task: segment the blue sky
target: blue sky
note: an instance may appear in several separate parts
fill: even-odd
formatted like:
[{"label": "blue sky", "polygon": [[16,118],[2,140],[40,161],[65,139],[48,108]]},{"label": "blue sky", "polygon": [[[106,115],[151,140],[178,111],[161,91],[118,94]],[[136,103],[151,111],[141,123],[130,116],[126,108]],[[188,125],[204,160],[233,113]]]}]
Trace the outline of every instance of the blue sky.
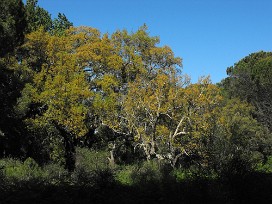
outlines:
[{"label": "blue sky", "polygon": [[119,29],[126,29],[129,31],[135,31],[142,25],[146,23],[149,28],[150,35],[160,37],[161,41],[160,45],[167,45],[171,47],[175,54],[183,59],[183,72],[191,76],[192,82],[196,82],[199,77],[205,75],[210,75],[213,82],[215,83],[226,77],[226,68],[233,65],[236,62],[251,53],[262,50],[267,51],[272,51],[272,0],[39,0],[38,4],[49,12],[53,18],[57,16],[58,12],[63,13],[74,23],[74,26],[90,26],[98,29],[103,33],[107,32],[111,33]]}]

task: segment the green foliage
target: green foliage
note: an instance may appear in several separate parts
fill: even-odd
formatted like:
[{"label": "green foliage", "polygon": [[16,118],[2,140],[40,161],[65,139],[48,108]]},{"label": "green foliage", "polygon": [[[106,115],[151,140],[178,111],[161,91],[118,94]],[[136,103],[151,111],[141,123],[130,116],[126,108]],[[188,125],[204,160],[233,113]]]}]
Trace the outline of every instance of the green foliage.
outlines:
[{"label": "green foliage", "polygon": [[180,182],[194,178],[193,177],[193,175],[191,171],[188,171],[181,168],[177,168],[179,169],[174,169],[173,172],[173,174],[177,181]]},{"label": "green foliage", "polygon": [[16,103],[16,102],[24,85],[24,81],[26,78],[26,67],[22,64],[18,64],[17,55],[18,46],[22,45],[24,38],[24,34],[26,26],[25,12],[22,1],[18,0],[13,0],[9,1],[3,0],[0,4],[1,13],[0,14],[0,114],[0,156],[10,155],[19,156],[24,156],[24,141],[23,136],[25,132],[23,125],[14,112],[13,107]]},{"label": "green foliage", "polygon": [[37,5],[38,1],[39,0],[27,0],[26,3],[25,7],[27,19],[28,26],[27,31],[29,33],[34,31],[41,27],[42,27],[47,31],[49,31],[52,25],[51,14],[50,16],[49,12],[42,8]]},{"label": "green foliage", "polygon": [[24,65],[18,64],[15,56],[8,55],[0,59],[0,113],[0,136],[0,155],[2,156],[7,155],[20,156],[24,156],[24,152],[26,141],[24,138],[25,131],[25,127],[21,120],[17,116],[16,112],[14,110],[17,100],[20,96],[24,85],[26,71]]},{"label": "green foliage", "polygon": [[[192,203],[199,203],[204,202],[211,203],[222,203],[237,202],[248,203],[253,201],[263,203],[272,200],[270,192],[272,175],[256,173],[247,175],[243,177],[237,177],[226,180],[219,180],[215,177],[200,177],[189,171],[178,169],[172,171],[168,168],[156,162],[146,162],[140,165],[136,165],[124,167],[120,167],[120,175],[115,177],[118,182],[113,184],[105,172],[98,174],[93,174],[93,181],[82,183],[77,183],[71,182],[68,172],[58,165],[48,164],[42,168],[37,166],[33,160],[29,159],[23,163],[10,159],[8,160],[0,160],[0,165],[5,164],[4,168],[10,168],[14,169],[15,165],[19,170],[14,175],[22,180],[1,179],[5,182],[0,184],[1,202],[32,202],[36,203],[43,202],[59,202],[102,203],[106,202],[123,203],[131,202],[134,203],[166,203],[175,203],[179,202]],[[23,178],[22,173],[25,169],[32,170],[31,178],[27,177]],[[84,154],[89,150],[78,151]],[[40,177],[36,176],[39,171]],[[146,176],[148,181],[144,180]],[[135,181],[131,179],[135,177]],[[33,173],[34,169],[36,173]]]},{"label": "green foliage", "polygon": [[6,159],[0,160],[1,161],[0,165],[3,169],[4,175],[7,179],[10,182],[15,183],[13,182],[26,181],[35,180],[41,177],[42,173],[42,169],[39,166],[33,159],[29,158],[27,158],[24,162],[18,161],[20,160],[10,159]]},{"label": "green foliage", "polygon": [[108,158],[109,154],[107,151],[98,151],[92,150],[85,148],[77,148],[76,151],[76,167],[79,168],[84,168],[90,170],[88,171],[93,171],[97,169],[104,169],[108,168],[108,161],[107,156]]},{"label": "green foliage", "polygon": [[131,178],[133,181],[133,183],[140,186],[140,185],[144,185],[149,184],[158,183],[162,180],[163,176],[159,165],[156,161],[147,161],[135,168],[133,170],[131,174]]},{"label": "green foliage", "polygon": [[228,100],[226,104],[222,107],[221,112],[219,119],[217,123],[218,126],[212,143],[210,146],[211,158],[210,162],[213,163],[213,167],[219,174],[224,175],[242,175],[253,170],[257,164],[257,163],[261,162],[266,154],[262,151],[260,149],[262,141],[267,135],[267,131],[253,118],[252,113],[255,109],[249,103],[242,102],[238,99],[231,99],[233,100]]},{"label": "green foliage", "polygon": [[117,170],[115,176],[115,178],[120,184],[129,186],[133,185],[133,180],[131,176],[136,167],[136,165],[123,165],[125,166],[120,166]]},{"label": "green foliage", "polygon": [[17,46],[22,44],[24,39],[24,34],[26,26],[26,19],[24,6],[21,0],[2,0],[0,4],[0,11],[1,9],[0,18],[0,57],[2,57],[10,52],[12,52]]},{"label": "green foliage", "polygon": [[58,164],[53,164],[53,163],[45,165],[44,167],[39,166],[32,158],[28,158],[23,162],[19,160],[8,158],[7,158],[5,159],[0,160],[0,166],[2,174],[2,179],[3,177],[6,183],[6,184],[13,185],[20,185],[24,183],[41,183],[45,185],[47,184],[58,185],[68,181],[68,173],[63,167]]},{"label": "green foliage", "polygon": [[58,164],[65,164],[65,158],[64,160],[65,150],[63,146],[63,138],[61,138],[57,132],[49,132],[49,134],[47,138],[46,137],[46,141],[50,150],[49,154],[50,158],[51,161]]},{"label": "green foliage", "polygon": [[250,54],[250,55],[242,59],[233,66],[227,69],[227,73],[229,77],[223,80],[222,83],[223,87],[230,98],[237,97],[250,103],[255,106],[256,112],[256,119],[271,130],[272,125],[271,116],[272,115],[271,111],[272,89],[272,82],[271,78],[272,74],[272,53],[260,51],[260,52]]},{"label": "green foliage", "polygon": [[27,29],[27,33],[30,33],[35,31],[41,28],[53,35],[64,35],[65,31],[66,30],[73,25],[67,18],[64,14],[59,13],[57,18],[53,19],[52,20],[51,16],[48,11],[47,11],[39,6],[38,5],[38,0],[27,0],[26,3],[25,7],[26,13],[26,18],[28,25]]},{"label": "green foliage", "polygon": [[157,161],[150,160],[152,161],[147,161],[140,163],[131,165],[121,166],[117,168],[115,177],[118,182],[123,185],[130,186],[139,186],[160,185],[164,184],[166,182],[174,182],[174,174],[172,174],[172,169],[168,164],[164,163],[160,163]]},{"label": "green foliage", "polygon": [[43,176],[43,182],[46,184],[58,185],[62,185],[65,183],[69,183],[70,181],[69,175],[68,171],[64,169],[64,166],[59,164],[54,163],[51,163],[44,165],[42,169],[43,173],[42,178]]},{"label": "green foliage", "polygon": [[[272,144],[271,129],[271,117],[272,83],[271,79],[272,73],[272,52],[262,52],[253,53],[242,59],[233,66],[227,69],[227,73],[229,77],[223,80],[222,83],[223,90],[228,98],[233,98],[230,102],[235,104],[225,106],[228,110],[223,110],[225,115],[229,115],[226,123],[230,125],[231,136],[229,141],[226,136],[217,141],[228,140],[224,147],[225,151],[221,150],[221,152],[224,152],[226,157],[221,160],[225,165],[222,169],[235,173],[243,174],[246,171],[252,170],[257,166],[262,170],[262,163],[267,161],[272,152],[271,151]],[[251,104],[253,106],[241,106],[237,109],[236,97]],[[218,141],[217,145],[222,147],[222,143]],[[236,110],[236,114],[233,114],[232,110]],[[253,120],[252,117],[253,116],[257,121]],[[262,123],[262,126],[256,122]],[[264,164],[264,169],[266,168]]]},{"label": "green foliage", "polygon": [[59,13],[57,18],[53,20],[52,24],[52,28],[50,32],[51,33],[54,35],[63,35],[65,34],[65,30],[69,29],[69,28],[74,25],[69,21],[65,15],[66,14],[63,14]]},{"label": "green foliage", "polygon": [[114,181],[114,179],[113,170],[109,167],[108,163],[109,163],[107,158],[109,153],[107,152],[90,150],[85,148],[77,148],[76,153],[76,165],[75,170],[72,176],[73,180],[77,185],[81,185],[94,186],[98,188],[101,188],[113,185]]},{"label": "green foliage", "polygon": [[272,156],[269,156],[267,160],[268,161],[263,162],[258,164],[256,168],[258,171],[268,173],[272,173]]}]

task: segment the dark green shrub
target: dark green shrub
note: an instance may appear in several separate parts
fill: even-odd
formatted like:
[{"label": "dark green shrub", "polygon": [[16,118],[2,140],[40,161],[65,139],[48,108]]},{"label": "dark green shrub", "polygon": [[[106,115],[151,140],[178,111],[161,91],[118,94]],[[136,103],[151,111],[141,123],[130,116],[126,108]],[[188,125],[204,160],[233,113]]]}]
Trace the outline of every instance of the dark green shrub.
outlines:
[{"label": "dark green shrub", "polygon": [[123,185],[127,185],[129,186],[133,185],[133,181],[131,176],[133,172],[134,172],[136,168],[137,170],[137,166],[135,165],[127,165],[123,166],[119,166],[119,167],[115,174],[115,178],[119,183]]},{"label": "dark green shrub", "polygon": [[72,179],[75,184],[80,185],[84,185],[98,187],[103,187],[114,184],[114,175],[113,171],[109,166],[107,156],[108,158],[109,153],[105,151],[98,151],[90,150],[86,148],[77,148],[76,153],[76,166],[75,170],[72,175]]},{"label": "dark green shrub", "polygon": [[186,169],[178,168],[179,169],[174,169],[173,172],[173,176],[175,177],[176,181],[181,182],[188,180],[190,180],[194,178],[194,173],[191,171]]},{"label": "dark green shrub", "polygon": [[10,158],[5,158],[7,159],[2,159],[0,162],[0,166],[2,166],[3,170],[4,177],[11,183],[15,182],[28,181],[37,180],[41,180],[42,176],[42,170],[36,162],[32,158],[28,158],[23,162]]},{"label": "dark green shrub", "polygon": [[241,146],[232,142],[227,141],[226,139],[222,138],[220,142],[216,142],[213,147],[214,151],[210,158],[210,169],[215,171],[218,175],[222,177],[243,176],[255,170],[257,164],[262,160],[262,153],[250,149],[250,145],[245,146]]},{"label": "dark green shrub", "polygon": [[162,178],[162,174],[161,174],[159,165],[157,162],[153,161],[145,161],[147,162],[143,162],[142,165],[140,165],[132,170],[131,177],[133,181],[133,183],[137,185],[138,184],[142,185],[152,183],[159,183],[159,182]]},{"label": "dark green shrub", "polygon": [[77,169],[82,168],[87,169],[90,171],[92,171],[96,169],[103,169],[108,168],[108,160],[109,152],[105,151],[98,151],[92,150],[85,148],[77,148],[76,151],[76,167]]},{"label": "dark green shrub", "polygon": [[163,162],[159,162],[156,160],[152,160],[150,161],[146,161],[139,165],[135,165],[131,170],[131,179],[133,184],[139,185],[160,184],[171,182],[173,182],[174,178],[172,171],[173,169],[168,164]]},{"label": "dark green shrub", "polygon": [[43,174],[42,176],[45,182],[47,183],[56,185],[57,184],[61,184],[69,181],[69,176],[68,172],[64,167],[59,164],[50,163],[50,164],[45,165],[42,170],[43,170]]},{"label": "dark green shrub", "polygon": [[266,173],[272,173],[272,156],[269,156],[266,162],[264,163],[259,163],[256,168],[258,171]]},{"label": "dark green shrub", "polygon": [[5,186],[5,178],[3,170],[5,168],[2,166],[0,166],[0,191],[4,190]]}]

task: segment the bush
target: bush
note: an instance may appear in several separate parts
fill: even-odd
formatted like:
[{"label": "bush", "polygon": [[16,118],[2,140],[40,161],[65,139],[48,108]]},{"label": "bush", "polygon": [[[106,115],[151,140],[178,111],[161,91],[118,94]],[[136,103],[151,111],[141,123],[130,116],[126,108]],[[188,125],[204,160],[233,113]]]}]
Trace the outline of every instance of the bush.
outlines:
[{"label": "bush", "polygon": [[133,184],[138,185],[146,185],[161,184],[167,182],[172,182],[174,178],[172,174],[172,169],[168,164],[164,163],[159,163],[159,162],[155,160],[153,161],[146,161],[141,164],[134,167],[131,172],[131,178],[133,182]]},{"label": "bush", "polygon": [[75,170],[72,175],[72,179],[75,184],[82,185],[92,186],[100,188],[108,186],[113,184],[114,182],[114,174],[113,170],[109,167],[107,157],[109,153],[105,151],[98,151],[90,150],[86,148],[77,148],[76,153],[76,166]]},{"label": "bush", "polygon": [[0,165],[3,169],[3,173],[5,178],[11,183],[23,181],[38,180],[42,177],[42,170],[36,162],[32,158],[28,158],[23,162],[10,158],[6,158],[8,159],[3,159],[0,161]]},{"label": "bush", "polygon": [[126,165],[124,166],[120,166],[118,170],[116,171],[115,178],[117,181],[118,182],[123,185],[131,186],[133,185],[133,181],[131,175],[132,175],[132,171],[133,173],[137,167],[136,165]]},{"label": "bush", "polygon": [[0,191],[4,189],[5,187],[5,178],[3,170],[5,168],[2,166],[0,166]]},{"label": "bush", "polygon": [[53,185],[64,183],[69,181],[69,175],[68,171],[64,169],[64,167],[59,164],[50,163],[50,164],[45,165],[43,168],[43,177],[44,181],[50,184],[55,184]]},{"label": "bush", "polygon": [[194,174],[190,171],[188,171],[184,169],[178,168],[180,169],[175,169],[173,172],[173,174],[177,181],[180,182],[187,180],[190,180],[194,178]]},{"label": "bush", "polygon": [[267,160],[264,164],[262,163],[260,163],[258,164],[256,169],[261,172],[268,173],[272,173],[272,156],[269,156]]},{"label": "bush", "polygon": [[158,183],[162,179],[162,175],[160,171],[160,168],[157,162],[153,161],[148,161],[144,162],[136,168],[133,168],[132,172],[131,173],[131,179],[132,179],[134,184],[139,185],[151,184]]},{"label": "bush", "polygon": [[77,148],[76,151],[76,169],[83,168],[90,171],[92,171],[98,169],[105,169],[109,167],[108,164],[109,163],[107,157],[109,156],[109,152],[105,151],[96,151],[85,148]]}]

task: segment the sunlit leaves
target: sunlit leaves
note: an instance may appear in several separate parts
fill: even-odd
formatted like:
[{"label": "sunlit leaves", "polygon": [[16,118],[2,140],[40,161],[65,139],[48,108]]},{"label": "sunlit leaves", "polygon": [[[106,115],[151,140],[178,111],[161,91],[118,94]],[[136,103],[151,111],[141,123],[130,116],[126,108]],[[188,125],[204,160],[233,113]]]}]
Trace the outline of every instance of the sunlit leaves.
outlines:
[{"label": "sunlit leaves", "polygon": [[[41,104],[43,111],[31,119],[36,124],[40,120],[44,123],[56,123],[64,127],[67,131],[72,133],[77,136],[83,136],[87,131],[85,121],[88,110],[88,107],[83,102],[88,99],[91,95],[84,70],[77,62],[77,56],[71,53],[73,41],[67,36],[50,36],[41,29],[33,33],[29,34],[27,43],[25,45],[26,48],[32,51],[36,49],[41,52],[38,57],[42,59],[40,68],[35,73],[32,83],[26,86],[24,92],[28,94],[30,90],[31,95],[27,94],[31,99],[32,103]],[[38,53],[33,53],[34,57]],[[22,98],[26,97],[24,93]]]},{"label": "sunlit leaves", "polygon": [[190,85],[185,87],[180,85],[185,83],[186,78],[180,79],[176,76],[166,74],[162,72],[152,79],[145,79],[139,78],[129,84],[128,93],[124,101],[123,117],[126,118],[126,124],[135,136],[136,140],[144,147],[147,158],[150,158],[152,155],[161,158],[167,159],[171,162],[175,162],[177,155],[188,154],[197,154],[205,158],[205,150],[202,148],[203,144],[203,140],[210,140],[216,127],[216,121],[220,113],[220,107],[222,104],[222,97],[219,88],[211,84],[208,78],[201,80],[198,84]]}]

